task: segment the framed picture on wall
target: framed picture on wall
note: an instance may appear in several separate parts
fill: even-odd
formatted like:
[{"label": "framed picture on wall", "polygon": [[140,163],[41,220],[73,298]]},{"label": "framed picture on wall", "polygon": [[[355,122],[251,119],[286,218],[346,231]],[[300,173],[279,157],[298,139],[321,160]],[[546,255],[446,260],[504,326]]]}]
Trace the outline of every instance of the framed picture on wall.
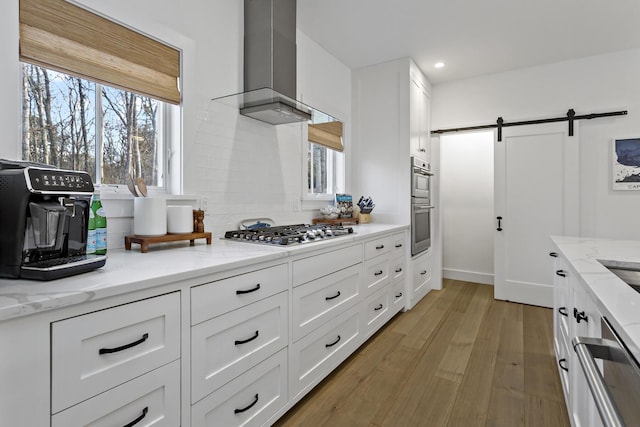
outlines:
[{"label": "framed picture on wall", "polygon": [[640,191],[640,137],[635,138],[617,139],[612,140],[612,190],[633,190]]}]

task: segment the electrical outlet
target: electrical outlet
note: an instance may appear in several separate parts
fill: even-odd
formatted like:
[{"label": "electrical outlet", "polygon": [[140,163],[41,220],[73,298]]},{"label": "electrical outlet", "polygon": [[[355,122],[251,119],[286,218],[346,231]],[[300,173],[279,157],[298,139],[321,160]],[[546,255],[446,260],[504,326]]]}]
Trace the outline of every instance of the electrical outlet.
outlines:
[{"label": "electrical outlet", "polygon": [[293,202],[293,210],[294,212],[298,212],[301,211],[301,201],[298,199],[294,199]]},{"label": "electrical outlet", "polygon": [[206,211],[208,210],[208,198],[206,197],[202,197],[200,201],[200,209]]}]

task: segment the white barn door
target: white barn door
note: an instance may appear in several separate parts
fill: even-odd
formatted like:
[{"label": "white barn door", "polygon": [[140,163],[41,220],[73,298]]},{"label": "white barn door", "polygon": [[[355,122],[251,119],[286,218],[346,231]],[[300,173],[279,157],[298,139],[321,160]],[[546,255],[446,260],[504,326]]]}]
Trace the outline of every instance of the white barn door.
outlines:
[{"label": "white barn door", "polygon": [[553,307],[553,285],[550,235],[579,235],[578,124],[574,122],[574,136],[568,137],[568,122],[545,124],[503,128],[502,141],[495,141],[495,212],[496,216],[494,250],[494,295],[497,299],[548,307]]}]

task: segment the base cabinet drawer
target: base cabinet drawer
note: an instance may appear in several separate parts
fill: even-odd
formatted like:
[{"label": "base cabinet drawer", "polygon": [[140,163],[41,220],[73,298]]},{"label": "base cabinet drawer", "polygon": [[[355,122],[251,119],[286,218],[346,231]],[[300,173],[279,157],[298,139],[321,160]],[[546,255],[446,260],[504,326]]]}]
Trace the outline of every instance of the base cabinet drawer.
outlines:
[{"label": "base cabinet drawer", "polygon": [[363,294],[365,297],[375,292],[384,286],[389,282],[390,274],[390,261],[388,257],[383,255],[366,261],[364,262]]},{"label": "base cabinet drawer", "polygon": [[390,295],[389,288],[385,287],[370,297],[365,300],[364,309],[364,313],[365,319],[364,323],[365,333],[365,338],[370,336],[382,326],[390,316]]},{"label": "base cabinet drawer", "polygon": [[51,417],[52,427],[78,427],[85,426],[98,427],[133,426],[174,427],[180,425],[180,362],[177,360],[173,362],[70,408]]},{"label": "base cabinet drawer", "polygon": [[276,266],[250,272],[194,287],[191,291],[192,317],[192,325],[196,324],[260,300],[288,289],[288,267],[286,263]]},{"label": "base cabinet drawer", "polygon": [[360,313],[357,306],[343,313],[320,327],[291,346],[290,374],[291,382],[291,398],[295,397],[309,387],[317,383],[355,350],[361,342],[361,330]]},{"label": "base cabinet drawer", "polygon": [[391,236],[386,236],[364,243],[364,256],[366,261],[372,258],[383,254],[387,254],[394,249],[394,244],[398,242]]},{"label": "base cabinet drawer", "polygon": [[317,327],[344,311],[360,303],[360,287],[361,265],[358,264],[297,287],[293,289],[292,311],[293,315],[293,340],[296,341]]},{"label": "base cabinet drawer", "polygon": [[283,349],[230,382],[193,406],[191,410],[192,427],[208,427],[261,426],[288,402],[287,377],[287,350]]},{"label": "base cabinet drawer", "polygon": [[172,361],[180,358],[180,292],[168,294],[52,323],[51,361],[52,367],[52,414],[62,410]]},{"label": "base cabinet drawer", "polygon": [[394,283],[391,288],[391,301],[392,311],[391,315],[395,314],[402,310],[405,306],[406,301],[405,288],[405,283],[402,279]]},{"label": "base cabinet drawer", "polygon": [[351,246],[297,260],[292,263],[293,287],[324,276],[331,273],[362,262],[362,247],[359,243],[358,245]]},{"label": "base cabinet drawer", "polygon": [[274,296],[197,325],[192,328],[192,403],[196,402],[259,362],[287,345],[288,335],[288,292],[282,292]]}]

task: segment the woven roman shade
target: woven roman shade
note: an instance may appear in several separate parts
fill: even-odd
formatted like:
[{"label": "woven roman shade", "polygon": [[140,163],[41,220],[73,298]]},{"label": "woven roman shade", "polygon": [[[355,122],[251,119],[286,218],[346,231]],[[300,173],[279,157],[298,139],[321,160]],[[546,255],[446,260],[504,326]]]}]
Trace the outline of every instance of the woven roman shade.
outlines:
[{"label": "woven roman shade", "polygon": [[180,95],[178,83],[180,74],[180,51],[123,26],[63,0],[20,0],[19,14],[20,28],[20,60],[47,68],[140,94],[173,104],[180,104]]},{"label": "woven roman shade", "polygon": [[341,152],[343,151],[342,134],[343,136],[343,122],[338,121],[337,121],[323,123],[311,124],[308,125],[308,140],[312,142],[326,147],[333,150]]}]

